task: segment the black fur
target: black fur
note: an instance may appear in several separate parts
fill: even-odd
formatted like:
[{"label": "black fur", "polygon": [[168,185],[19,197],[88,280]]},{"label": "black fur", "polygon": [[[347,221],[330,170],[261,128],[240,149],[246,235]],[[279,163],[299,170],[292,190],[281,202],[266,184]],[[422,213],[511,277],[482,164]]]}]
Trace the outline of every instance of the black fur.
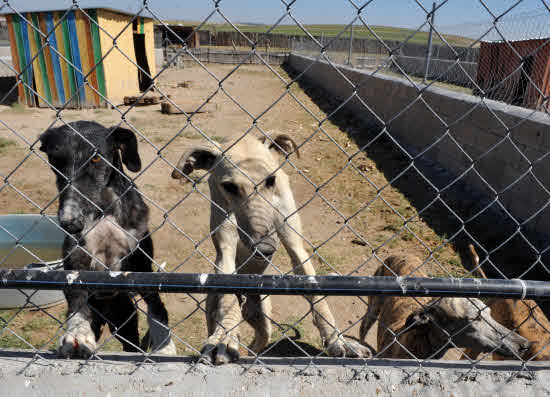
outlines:
[{"label": "black fur", "polygon": [[[112,215],[124,230],[133,230],[139,243],[136,249],[132,251],[123,259],[119,271],[152,272],[151,259],[154,255],[152,239],[149,235],[148,222],[149,210],[133,184],[124,172],[122,162],[132,171],[139,171],[141,165],[136,138],[132,131],[122,128],[106,128],[96,122],[78,121],[69,124],[78,134],[67,126],[49,129],[40,136],[41,150],[45,152],[56,176],[57,187],[60,192],[59,205],[59,216],[62,227],[68,232],[63,244],[64,270],[89,270],[93,260],[87,252],[76,245],[86,248],[86,243],[81,233],[91,221],[106,215]],[[137,313],[130,295],[125,292],[112,295],[90,294],[87,302],[91,310],[91,327],[98,341],[102,326],[108,324],[112,332],[125,323],[115,334],[123,345],[124,351],[136,351],[139,344]],[[144,297],[156,319],[165,324],[168,324],[168,314],[157,293]],[[65,295],[69,305],[68,316],[76,310],[82,296],[76,291],[66,290]],[[68,199],[75,203],[73,217],[62,220],[62,209]],[[104,189],[111,189],[116,198],[113,202],[104,199]],[[102,156],[99,161],[97,155]]]}]

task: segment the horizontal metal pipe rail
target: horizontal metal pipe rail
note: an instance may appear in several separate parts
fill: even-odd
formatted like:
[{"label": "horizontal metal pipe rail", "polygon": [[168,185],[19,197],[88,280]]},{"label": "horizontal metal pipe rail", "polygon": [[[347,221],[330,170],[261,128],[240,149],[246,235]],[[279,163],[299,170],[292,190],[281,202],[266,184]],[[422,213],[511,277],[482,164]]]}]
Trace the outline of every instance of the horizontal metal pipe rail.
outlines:
[{"label": "horizontal metal pipe rail", "polygon": [[550,282],[528,280],[436,278],[377,277],[373,276],[309,276],[281,275],[168,273],[156,272],[151,273],[92,271],[57,271],[0,269],[0,289],[46,289],[51,290],[74,289],[84,289],[92,291],[112,291],[145,292],[154,291],[176,293],[195,293],[297,295],[312,295],[357,296],[380,295],[428,297],[488,297],[524,299],[550,299]]}]

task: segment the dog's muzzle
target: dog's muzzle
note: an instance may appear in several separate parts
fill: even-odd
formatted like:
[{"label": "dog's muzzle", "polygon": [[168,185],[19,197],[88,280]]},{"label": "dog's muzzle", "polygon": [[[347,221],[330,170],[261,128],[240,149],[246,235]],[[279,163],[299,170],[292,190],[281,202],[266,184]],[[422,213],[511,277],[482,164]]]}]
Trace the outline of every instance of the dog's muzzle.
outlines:
[{"label": "dog's muzzle", "polygon": [[83,216],[81,211],[77,203],[73,200],[68,200],[59,211],[58,215],[61,227],[69,233],[74,234],[80,232],[83,228]]},{"label": "dog's muzzle", "polygon": [[270,259],[273,255],[277,249],[277,242],[272,238],[269,237],[261,239],[255,239],[255,243],[253,244],[254,256],[259,257],[264,257]]}]

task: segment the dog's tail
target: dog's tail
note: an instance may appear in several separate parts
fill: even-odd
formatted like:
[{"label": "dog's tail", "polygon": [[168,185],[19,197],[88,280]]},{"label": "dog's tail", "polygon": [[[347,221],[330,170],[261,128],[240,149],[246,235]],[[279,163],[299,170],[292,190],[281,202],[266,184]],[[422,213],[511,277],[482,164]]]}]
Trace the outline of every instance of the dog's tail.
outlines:
[{"label": "dog's tail", "polygon": [[294,336],[288,338],[294,341],[300,340],[302,337],[301,333],[298,328],[294,326],[289,324],[285,324],[281,323],[280,326],[281,328],[285,327],[287,328],[283,330],[286,331],[290,329],[294,331]]},{"label": "dog's tail", "polygon": [[475,249],[474,245],[470,243],[467,247],[470,261],[471,270],[473,275],[479,277],[477,278],[482,278],[487,279],[487,277],[482,268],[479,262],[479,257]]}]

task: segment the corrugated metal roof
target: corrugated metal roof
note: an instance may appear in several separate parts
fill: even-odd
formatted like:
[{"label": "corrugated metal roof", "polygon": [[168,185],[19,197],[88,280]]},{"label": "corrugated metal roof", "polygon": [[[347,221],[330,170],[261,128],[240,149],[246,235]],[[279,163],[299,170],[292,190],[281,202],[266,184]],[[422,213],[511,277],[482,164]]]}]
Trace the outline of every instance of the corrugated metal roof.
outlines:
[{"label": "corrugated metal roof", "polygon": [[499,39],[491,40],[481,40],[481,42],[491,43],[506,42],[519,42],[523,41],[540,40],[546,40],[550,39],[550,35],[542,36],[538,36],[528,37],[517,39],[509,39],[505,34],[503,40],[501,36]]},{"label": "corrugated metal roof", "polygon": [[483,42],[501,42],[506,41],[513,42],[542,39],[546,39],[550,38],[550,13],[545,9],[536,9],[528,12],[505,15],[495,23],[491,20],[453,25],[437,27],[439,33],[466,37],[475,40],[479,39]]},{"label": "corrugated metal roof", "polygon": [[[80,7],[84,10],[97,9],[101,9],[130,16],[136,16],[136,14],[130,11],[111,7],[98,6],[96,7]],[[16,10],[20,13],[37,12],[58,12],[67,11],[67,9],[57,8],[50,9],[46,8],[44,9],[32,9]],[[0,15],[14,14],[15,12],[11,11],[0,11]],[[148,16],[142,15],[138,15],[139,17],[149,19],[154,19]]]}]

